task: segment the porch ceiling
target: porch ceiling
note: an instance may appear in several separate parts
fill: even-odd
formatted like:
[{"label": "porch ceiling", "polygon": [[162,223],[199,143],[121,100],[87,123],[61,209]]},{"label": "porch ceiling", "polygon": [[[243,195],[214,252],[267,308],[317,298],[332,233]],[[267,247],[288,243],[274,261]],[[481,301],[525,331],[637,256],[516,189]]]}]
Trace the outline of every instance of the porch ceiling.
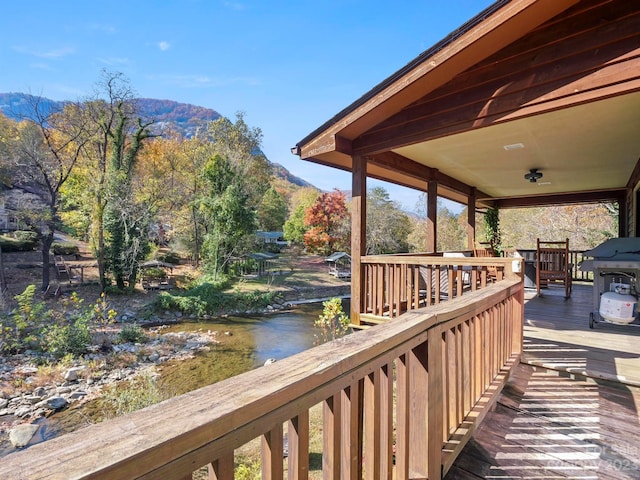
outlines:
[{"label": "porch ceiling", "polygon": [[[625,95],[507,122],[394,149],[394,152],[408,159],[435,169],[468,185],[474,186],[488,196],[477,200],[526,197],[564,193],[624,189],[636,165],[640,152],[640,92]],[[524,175],[535,167],[544,175],[535,184],[525,180]]]}]

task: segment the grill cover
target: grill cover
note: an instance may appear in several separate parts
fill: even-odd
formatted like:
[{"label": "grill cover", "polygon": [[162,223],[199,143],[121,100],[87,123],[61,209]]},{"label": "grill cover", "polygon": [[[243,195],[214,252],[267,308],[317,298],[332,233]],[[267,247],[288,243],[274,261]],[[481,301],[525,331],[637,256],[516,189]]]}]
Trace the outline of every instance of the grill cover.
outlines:
[{"label": "grill cover", "polygon": [[593,257],[594,260],[631,260],[640,261],[640,237],[623,237],[621,238],[613,238],[608,240],[591,250],[584,252],[583,256]]}]

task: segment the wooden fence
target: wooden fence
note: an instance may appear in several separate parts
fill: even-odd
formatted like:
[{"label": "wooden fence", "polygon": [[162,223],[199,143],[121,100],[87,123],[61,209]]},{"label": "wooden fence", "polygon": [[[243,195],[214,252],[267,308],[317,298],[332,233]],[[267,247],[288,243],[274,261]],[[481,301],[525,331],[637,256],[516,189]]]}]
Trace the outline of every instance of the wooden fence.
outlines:
[{"label": "wooden fence", "polygon": [[[91,426],[7,456],[0,463],[1,479],[192,479],[192,472],[198,471],[196,478],[229,479],[234,477],[235,450],[255,438],[262,439],[262,479],[308,479],[311,455],[322,454],[322,478],[337,479],[441,479],[490,407],[521,352],[524,292],[522,280],[505,279],[427,309],[413,310],[388,323],[360,331],[277,362],[122,417]],[[322,427],[310,428],[309,409],[322,404]],[[321,429],[322,451],[310,451],[311,436]],[[289,451],[283,460],[283,434],[286,427]]]}]

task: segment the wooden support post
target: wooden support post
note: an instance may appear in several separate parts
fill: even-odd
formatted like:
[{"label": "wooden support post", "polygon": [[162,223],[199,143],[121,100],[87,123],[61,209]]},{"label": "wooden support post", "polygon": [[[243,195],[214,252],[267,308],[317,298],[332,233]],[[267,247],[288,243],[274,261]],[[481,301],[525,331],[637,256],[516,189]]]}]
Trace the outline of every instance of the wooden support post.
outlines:
[{"label": "wooden support post", "polygon": [[475,205],[476,201],[476,189],[472,187],[472,193],[469,195],[467,205],[467,247],[470,251],[475,249],[476,227]]},{"label": "wooden support post", "polygon": [[438,184],[437,180],[428,180],[427,207],[427,253],[433,253],[437,251],[437,200],[438,196],[437,194]]},{"label": "wooden support post", "polygon": [[[628,220],[628,200],[626,196],[621,198],[618,202],[618,236],[621,237],[630,236],[632,232],[629,232],[627,220]],[[636,224],[636,237],[637,235],[638,227]],[[634,222],[638,222],[640,219],[636,218]],[[639,209],[640,205],[637,205],[636,208]],[[638,217],[638,213],[637,212],[635,217]]]},{"label": "wooden support post", "polygon": [[351,229],[351,253],[352,261],[351,284],[351,312],[350,319],[353,324],[360,325],[360,314],[363,310],[364,305],[362,291],[363,293],[364,280],[362,272],[361,257],[366,251],[366,161],[364,157],[358,156],[353,156],[352,183],[352,206]]}]

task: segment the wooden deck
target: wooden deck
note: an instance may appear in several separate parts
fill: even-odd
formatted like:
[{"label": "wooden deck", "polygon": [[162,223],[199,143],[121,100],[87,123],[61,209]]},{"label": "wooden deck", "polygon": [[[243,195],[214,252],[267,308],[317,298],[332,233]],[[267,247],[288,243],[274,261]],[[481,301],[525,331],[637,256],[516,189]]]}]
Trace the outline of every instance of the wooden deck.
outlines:
[{"label": "wooden deck", "polygon": [[598,323],[593,330],[589,329],[589,313],[593,310],[592,289],[591,285],[576,285],[569,301],[563,298],[564,291],[552,291],[540,298],[528,292],[525,314],[523,363],[514,371],[493,412],[489,414],[448,473],[445,479],[530,479],[534,478],[611,479],[640,479],[640,422],[638,412],[640,402],[640,328]]}]

